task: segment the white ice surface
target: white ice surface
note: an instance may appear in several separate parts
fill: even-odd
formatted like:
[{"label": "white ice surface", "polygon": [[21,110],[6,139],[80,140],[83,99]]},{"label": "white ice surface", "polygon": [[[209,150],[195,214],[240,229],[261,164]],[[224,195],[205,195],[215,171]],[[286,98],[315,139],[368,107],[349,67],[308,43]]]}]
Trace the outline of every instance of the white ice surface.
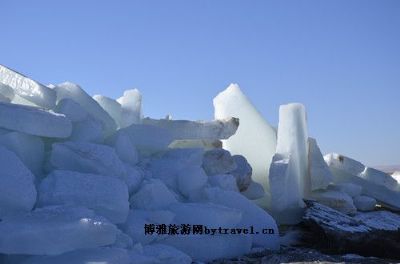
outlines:
[{"label": "white ice surface", "polygon": [[244,255],[249,253],[251,248],[251,237],[248,235],[239,235],[197,235],[175,236],[169,236],[164,240],[159,242],[167,245],[172,246],[192,257],[193,261],[209,261],[222,258],[231,258]]},{"label": "white ice surface", "polygon": [[337,184],[331,185],[330,184],[329,189],[343,192],[353,197],[359,196],[362,192],[362,187],[356,184],[350,183],[339,183]]},{"label": "white ice surface", "polygon": [[139,159],[139,154],[134,144],[131,140],[131,137],[126,133],[128,132],[119,131],[119,132],[109,139],[108,139],[107,143],[114,148],[116,153],[121,160],[131,165],[135,165],[138,163]]},{"label": "white ice surface", "polygon": [[94,95],[93,98],[113,119],[116,123],[118,127],[121,127],[121,113],[122,109],[121,108],[121,104],[115,100],[101,95]]},{"label": "white ice surface", "polygon": [[[239,193],[231,191],[225,191],[219,188],[212,187],[207,189],[206,190],[208,201],[214,203],[223,205],[227,207],[236,209],[242,212],[242,219],[238,226],[239,227],[247,228],[253,226],[255,230],[260,232],[260,234],[252,234],[252,246],[260,246],[274,250],[279,249],[279,234],[277,225],[275,221],[267,212]],[[274,229],[274,234],[265,235],[261,233],[261,230],[265,228]]]},{"label": "white ice surface", "polygon": [[30,211],[33,207],[36,201],[36,196],[37,194],[34,183],[34,175],[29,171],[15,154],[4,147],[0,146],[0,165],[1,169],[0,176],[0,218],[14,213]]},{"label": "white ice surface", "polygon": [[223,146],[233,154],[239,154],[244,156],[250,164],[253,169],[253,180],[262,184],[264,188],[268,188],[268,178],[269,166],[276,149],[276,133],[274,129],[263,117],[251,103],[236,84],[231,84],[227,89],[220,93],[214,98],[213,102],[215,110],[214,117],[218,119],[233,117],[239,118],[239,127],[235,134],[227,140],[223,140]]},{"label": "white ice surface", "polygon": [[316,141],[314,138],[308,138],[309,149],[308,158],[309,164],[309,168],[308,172],[310,177],[311,185],[311,189],[312,191],[320,189],[324,189],[333,181],[333,176],[329,169],[329,168],[325,161]]},{"label": "white ice surface", "polygon": [[37,176],[41,176],[44,159],[44,145],[42,139],[38,137],[19,132],[10,132],[0,136],[0,144],[9,150],[15,153],[24,164],[31,172]]},{"label": "white ice surface", "polygon": [[[192,259],[186,254],[181,251],[177,250],[176,248],[161,244],[153,244],[151,245],[147,245],[143,247],[143,253],[147,256],[153,257],[157,259],[158,260],[160,264],[190,264],[192,263]],[[131,260],[135,261],[135,258]]]},{"label": "white ice surface", "polygon": [[28,78],[23,75],[4,66],[0,65],[0,82],[11,87],[17,95],[33,103],[38,106],[50,109],[55,106],[56,97],[56,93],[51,89],[33,80]]},{"label": "white ice surface", "polygon": [[52,145],[52,149],[50,157],[50,165],[56,169],[77,171],[85,173],[92,173],[119,178],[126,181],[126,171],[123,163],[120,161],[113,148],[103,145],[84,142],[65,142],[61,143],[55,143]]},{"label": "white ice surface", "polygon": [[400,210],[400,192],[391,190],[382,185],[371,182],[365,179],[347,172],[344,170],[338,169],[332,166],[330,169],[334,176],[334,181],[337,185],[337,183],[352,183],[358,185],[362,187],[362,194],[374,198],[385,205],[394,208],[392,209]]},{"label": "white ice surface", "polygon": [[221,205],[210,203],[176,203],[169,207],[170,211],[175,214],[175,219],[174,217],[173,223],[177,224],[202,225],[207,226],[207,228],[233,228],[237,226],[240,222],[242,218],[242,212],[237,209],[231,208]]},{"label": "white ice surface", "polygon": [[90,117],[82,121],[74,122],[73,123],[73,127],[71,135],[68,139],[72,141],[83,142],[102,143],[104,139],[103,127],[101,122],[97,120]]},{"label": "white ice surface", "polygon": [[187,198],[189,198],[198,195],[200,192],[205,186],[207,182],[208,178],[206,174],[203,169],[199,166],[193,166],[180,171],[178,174],[178,179],[177,184],[178,182],[178,188],[179,192]]},{"label": "white ice surface", "polygon": [[11,102],[14,98],[14,91],[10,86],[3,84],[0,80],[0,89],[1,101],[7,102]]},{"label": "white ice surface", "polygon": [[105,176],[85,173],[81,173],[73,171],[62,171],[54,171],[42,180],[39,189],[39,205],[43,206],[54,205],[70,205],[86,207],[93,210],[97,214],[105,217],[113,223],[124,223],[128,215],[129,207],[129,198],[127,185],[119,179]]},{"label": "white ice surface", "polygon": [[123,249],[117,248],[108,248],[104,248],[82,249],[70,252],[65,253],[57,256],[40,256],[32,257],[22,262],[21,264],[130,264],[132,263],[129,255],[127,251]]},{"label": "white ice surface", "polygon": [[165,129],[170,132],[174,140],[213,140],[226,139],[232,136],[237,130],[239,123],[236,118],[226,118],[218,120],[208,121],[175,120],[163,119],[158,120],[149,118],[142,119],[143,124],[150,125],[158,127]]},{"label": "white ice surface", "polygon": [[155,210],[166,209],[170,205],[177,202],[175,194],[170,190],[167,187],[161,180],[157,179],[152,179],[148,180],[145,180],[138,191],[130,198],[130,203],[132,208],[140,209]]},{"label": "white ice surface", "polygon": [[73,99],[77,103],[83,108],[94,118],[102,122],[105,136],[111,135],[115,130],[117,126],[115,122],[105,110],[90,96],[78,85],[69,82],[65,82],[56,86],[54,89],[57,93],[57,102],[63,99],[68,98]]},{"label": "white ice surface", "polygon": [[110,142],[114,141],[114,137],[121,133],[125,133],[130,139],[132,143],[140,153],[146,155],[150,155],[160,151],[166,150],[168,146],[173,140],[172,136],[169,131],[162,128],[157,127],[148,125],[136,124],[131,124],[133,125],[121,129],[109,139]]},{"label": "white ice surface", "polygon": [[63,115],[51,112],[41,109],[33,107],[0,102],[0,127],[33,135],[45,137],[64,138],[70,136],[72,128],[71,121]]},{"label": "white ice surface", "polygon": [[130,90],[126,90],[123,95],[120,99],[119,102],[121,105],[121,116],[120,127],[124,128],[129,126],[133,124],[137,124],[141,123],[141,114],[142,116],[141,109],[142,97],[138,89],[132,89]]},{"label": "white ice surface", "polygon": [[212,187],[218,187],[224,190],[240,192],[239,191],[236,181],[236,180],[234,176],[230,174],[217,174],[219,175],[208,176],[208,181]]},{"label": "white ice surface", "polygon": [[353,202],[358,211],[372,211],[374,210],[377,203],[376,199],[375,199],[371,197],[360,195],[362,196],[357,196],[353,198]]},{"label": "white ice surface", "polygon": [[117,228],[105,219],[97,216],[89,209],[69,207],[46,207],[48,208],[37,209],[31,213],[4,218],[0,223],[0,253],[9,254],[44,255],[55,255],[78,249],[91,248],[113,244],[116,240]]},{"label": "white ice surface", "polygon": [[264,195],[265,197],[265,191],[262,185],[256,182],[252,181],[251,181],[248,187],[245,191],[241,192],[245,197],[251,200],[254,200],[262,198]]},{"label": "white ice surface", "polygon": [[348,214],[354,214],[356,211],[356,207],[354,206],[352,197],[347,194],[343,192],[337,191],[328,190],[326,191],[317,191],[312,193],[311,197],[316,200],[320,203],[343,213]]},{"label": "white ice surface", "polygon": [[211,175],[224,174],[231,172],[237,169],[237,165],[234,160],[229,151],[222,149],[212,149],[214,150],[209,150],[204,153],[203,162],[202,166],[204,169],[207,175]]},{"label": "white ice surface", "polygon": [[154,157],[148,165],[148,169],[151,173],[153,177],[162,180],[167,186],[173,190],[178,191],[178,177],[181,172],[184,173],[185,169],[196,167],[200,167],[203,161],[204,149],[171,149],[163,153],[162,157]]},{"label": "white ice surface", "polygon": [[122,225],[122,230],[131,237],[134,243],[140,243],[144,245],[154,242],[161,239],[166,236],[161,236],[156,234],[148,235],[150,234],[145,234],[144,229],[145,224],[164,224],[168,226],[173,220],[175,216],[171,211],[167,210],[151,210],[132,209],[129,213],[126,223]]},{"label": "white ice surface", "polygon": [[69,119],[73,122],[83,121],[88,117],[88,113],[87,112],[80,104],[69,98],[64,98],[66,99],[59,100],[57,103],[55,110],[58,113],[63,114]]}]

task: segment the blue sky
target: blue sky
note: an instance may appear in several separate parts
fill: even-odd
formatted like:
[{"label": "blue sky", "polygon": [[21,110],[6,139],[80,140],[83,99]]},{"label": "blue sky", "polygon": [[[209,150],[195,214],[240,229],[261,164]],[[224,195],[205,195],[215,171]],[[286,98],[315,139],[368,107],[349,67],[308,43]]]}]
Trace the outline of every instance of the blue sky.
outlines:
[{"label": "blue sky", "polygon": [[273,1],[202,0],[92,1],[42,1],[0,0],[1,18],[0,62],[44,83],[58,83],[68,80],[79,84],[90,94],[102,94],[117,99],[125,89],[138,88],[143,94],[145,115],[159,118],[169,113],[176,119],[211,119],[213,115],[212,98],[232,82],[238,84],[269,122],[277,126],[279,105],[291,102],[302,102],[307,108],[310,135],[316,137],[323,152],[339,152],[372,165],[400,164],[400,1],[381,0]]}]

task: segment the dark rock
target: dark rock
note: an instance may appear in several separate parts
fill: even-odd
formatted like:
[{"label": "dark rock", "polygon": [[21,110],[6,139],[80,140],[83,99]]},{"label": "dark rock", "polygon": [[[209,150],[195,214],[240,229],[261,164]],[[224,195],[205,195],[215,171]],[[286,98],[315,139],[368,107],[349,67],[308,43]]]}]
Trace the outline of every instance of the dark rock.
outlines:
[{"label": "dark rock", "polygon": [[248,254],[248,255],[232,259],[216,260],[209,263],[214,264],[249,264],[247,263],[256,264],[269,264],[292,263],[352,263],[375,264],[381,264],[392,263],[395,261],[391,260],[381,259],[373,257],[363,257],[355,254],[337,255],[328,255],[314,249],[299,247],[283,247],[278,251],[274,251],[264,250],[256,253]]},{"label": "dark rock", "polygon": [[306,210],[302,224],[306,232],[303,238],[308,244],[312,244],[323,252],[334,254],[338,254],[355,253],[364,256],[372,256],[386,258],[400,259],[400,216],[396,214],[386,211],[379,211],[363,213],[359,213],[353,217],[344,214],[333,209],[313,201],[305,201],[308,208]]}]

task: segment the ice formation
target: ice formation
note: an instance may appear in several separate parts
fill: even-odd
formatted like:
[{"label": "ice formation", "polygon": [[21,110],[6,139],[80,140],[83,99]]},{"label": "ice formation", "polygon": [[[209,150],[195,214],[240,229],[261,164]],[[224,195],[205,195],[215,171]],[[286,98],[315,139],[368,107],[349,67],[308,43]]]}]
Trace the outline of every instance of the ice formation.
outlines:
[{"label": "ice formation", "polygon": [[4,217],[0,225],[0,252],[7,254],[46,255],[56,255],[78,249],[89,248],[93,248],[101,246],[111,245],[115,242],[117,234],[117,227],[104,218],[95,215],[91,210],[80,207],[64,207],[48,207],[34,210],[33,212],[20,215],[11,215]]},{"label": "ice formation", "polygon": [[329,154],[324,156],[324,157],[334,177],[333,180],[336,184],[341,183],[351,183],[362,187],[362,194],[373,198],[388,206],[396,209],[400,209],[400,198],[399,185],[395,179],[389,175],[385,173],[365,166],[361,163],[357,161],[342,155],[334,153]]},{"label": "ice formation", "polygon": [[361,195],[354,198],[354,204],[358,211],[373,211],[377,203],[376,199],[375,199],[371,197]]},{"label": "ice formation", "polygon": [[157,120],[148,118],[142,120],[143,124],[151,125],[165,129],[170,132],[174,140],[192,139],[215,140],[222,139],[226,139],[232,136],[236,131],[238,129],[239,123],[237,118],[228,118],[209,122],[199,121],[177,120],[171,120],[165,119]]},{"label": "ice formation", "polygon": [[29,212],[33,207],[36,201],[37,192],[34,183],[34,175],[29,170],[14,153],[1,146],[0,147],[0,162],[1,166],[0,189],[0,218],[1,218],[10,214],[21,212]]},{"label": "ice formation", "polygon": [[[269,176],[271,199],[271,208],[280,222],[287,222],[296,221],[296,215],[300,215],[301,209],[304,205],[302,200],[310,191],[310,181],[308,173],[308,135],[306,121],[306,115],[304,106],[299,104],[289,104],[280,106],[279,115],[278,138],[276,152],[273,158],[270,169]],[[293,211],[292,215],[288,212]]]},{"label": "ice formation", "polygon": [[142,114],[141,111],[141,102],[142,100],[140,92],[136,89],[131,89],[133,90],[128,90],[124,92],[123,96],[116,101],[120,102],[121,108],[120,127],[126,127],[135,124],[141,123]]},{"label": "ice formation", "polygon": [[90,96],[78,85],[69,82],[65,82],[56,86],[54,89],[57,95],[57,103],[63,99],[67,98],[71,99],[77,103],[89,114],[94,118],[102,123],[103,128],[105,136],[111,135],[115,131],[116,127],[116,123],[106,111]]},{"label": "ice formation", "polygon": [[[1,83],[10,87],[13,89],[13,93],[25,99],[38,106],[50,109],[54,107],[56,102],[56,95],[55,91],[25,76],[2,65],[0,65],[0,83]],[[2,95],[7,97],[11,99],[10,93],[9,89],[6,94],[2,88]]]},{"label": "ice formation", "polygon": [[228,88],[219,94],[214,98],[215,118],[220,119],[231,117],[239,118],[239,127],[235,134],[228,139],[223,141],[223,147],[228,150],[233,154],[239,154],[244,156],[250,164],[253,170],[253,178],[256,182],[261,183],[264,188],[268,188],[268,172],[270,164],[276,148],[276,133],[273,127],[267,123],[267,122],[242,92],[237,84],[231,84]]},{"label": "ice formation", "polygon": [[62,138],[66,138],[70,136],[72,129],[71,121],[63,115],[54,113],[33,107],[0,102],[0,127],[33,135],[45,137]]},{"label": "ice formation", "polygon": [[124,223],[128,215],[129,208],[128,197],[129,195],[127,185],[122,181],[116,178],[99,175],[69,171],[56,171],[50,173],[41,183],[39,187],[39,197],[38,206],[63,205],[72,205],[86,207],[93,210],[95,213],[108,219],[113,223]]},{"label": "ice formation", "polygon": [[308,171],[311,183],[311,189],[312,191],[320,189],[324,189],[333,181],[333,176],[328,167],[319,148],[315,139],[313,138],[308,138],[309,149],[308,158],[309,166],[308,164],[309,171]]},{"label": "ice formation", "polygon": [[[280,246],[278,223],[296,223],[302,215],[303,199],[313,199],[336,210],[361,217],[356,211],[374,211],[376,204],[400,210],[400,188],[396,178],[340,155],[333,154],[323,157],[315,139],[308,137],[305,108],[300,104],[281,105],[278,131],[268,124],[237,86],[233,84],[214,98],[215,121],[199,121],[143,118],[142,96],[138,90],[128,90],[117,100],[100,95],[90,96],[78,85],[67,82],[62,84],[45,86],[18,73],[0,65],[0,163],[2,168],[0,178],[0,262],[8,264],[88,263],[112,263],[116,264],[149,263],[186,264],[240,256],[260,247],[269,250],[277,250]],[[158,234],[162,225],[170,228],[188,225],[198,225],[210,229],[224,228],[233,232],[226,234]],[[147,235],[146,225],[159,226]],[[252,228],[255,232],[237,231]]]}]

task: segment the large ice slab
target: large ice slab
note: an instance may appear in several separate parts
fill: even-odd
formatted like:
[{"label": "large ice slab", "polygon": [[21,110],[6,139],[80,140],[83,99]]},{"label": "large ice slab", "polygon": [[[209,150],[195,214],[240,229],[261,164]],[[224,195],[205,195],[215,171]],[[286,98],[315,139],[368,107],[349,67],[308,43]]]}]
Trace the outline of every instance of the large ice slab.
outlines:
[{"label": "large ice slab", "polygon": [[240,222],[242,218],[242,213],[240,210],[216,204],[210,203],[177,203],[170,206],[169,208],[175,215],[173,222],[174,223],[179,225],[183,224],[196,225],[203,225],[209,228],[217,228],[221,227],[226,228],[233,228],[237,226]]},{"label": "large ice slab", "polygon": [[105,248],[82,249],[69,252],[56,256],[37,256],[29,258],[21,263],[22,264],[81,264],[130,264],[131,262],[130,257],[127,250],[116,248],[109,248],[103,247]]},{"label": "large ice slab", "polygon": [[141,123],[141,107],[142,97],[138,89],[132,89],[130,90],[126,90],[121,98],[118,99],[118,101],[121,105],[121,122],[120,126],[123,128],[129,126],[133,124],[137,124]]},{"label": "large ice slab", "polygon": [[205,150],[209,150],[213,149],[222,148],[222,141],[220,140],[214,140],[198,139],[194,139],[192,140],[174,140],[169,146],[169,148],[201,148]]},{"label": "large ice slab", "polygon": [[62,207],[46,207],[48,208],[37,209],[30,213],[4,218],[0,223],[0,253],[9,254],[44,255],[55,255],[60,254],[77,249],[91,248],[113,244],[115,241],[118,229],[104,218],[94,215],[92,211],[84,208]]},{"label": "large ice slab", "polygon": [[73,129],[70,137],[68,139],[72,141],[85,142],[102,143],[104,138],[103,127],[102,123],[99,121],[90,117],[89,116],[86,120],[73,123]]},{"label": "large ice slab", "polygon": [[374,199],[374,198],[362,195],[358,196],[353,198],[353,202],[357,210],[364,211],[372,211],[374,210],[377,203],[376,199]]},{"label": "large ice slab", "polygon": [[395,179],[400,185],[400,171],[396,171],[390,175],[393,177],[391,178]]},{"label": "large ice slab", "polygon": [[386,187],[389,189],[396,191],[400,191],[400,186],[396,180],[390,175],[386,173],[373,168],[367,167],[366,167],[364,171],[359,176],[369,181]]},{"label": "large ice slab", "polygon": [[212,149],[214,150],[209,150],[204,153],[203,162],[202,166],[207,174],[209,176],[213,175],[229,173],[237,169],[237,165],[235,161],[229,152],[229,151],[222,149]]},{"label": "large ice slab", "polygon": [[66,82],[58,85],[54,88],[57,93],[57,102],[63,99],[68,98],[72,99],[77,103],[81,105],[92,117],[102,122],[104,130],[105,136],[111,135],[116,129],[116,123],[104,109],[90,96],[78,85],[68,82]]},{"label": "large ice slab", "polygon": [[241,192],[245,197],[251,200],[261,199],[261,198],[265,196],[265,191],[261,184],[253,181],[252,180],[246,190]]},{"label": "large ice slab", "polygon": [[67,98],[60,100],[57,104],[55,111],[59,113],[63,114],[72,121],[73,128],[69,140],[73,141],[92,142],[100,142],[104,140],[103,126],[102,122],[92,117],[82,106],[71,99]]},{"label": "large ice slab", "polygon": [[111,142],[114,141],[113,137],[117,137],[119,133],[124,133],[129,137],[131,142],[141,154],[146,155],[150,155],[160,151],[167,150],[168,146],[173,140],[173,138],[171,134],[168,130],[154,126],[149,125],[137,124],[133,124],[128,127],[119,130],[112,136],[107,140]]},{"label": "large ice slab", "polygon": [[379,201],[385,205],[390,207],[396,210],[400,210],[400,192],[391,190],[382,185],[374,183],[363,178],[350,173],[347,171],[336,168],[332,166],[330,169],[334,177],[333,179],[335,183],[352,183],[358,185],[362,187],[362,194],[367,196],[372,197]]},{"label": "large ice slab", "polygon": [[52,149],[50,157],[50,165],[56,169],[77,171],[85,173],[91,173],[114,177],[119,178],[125,181],[126,179],[126,171],[123,163],[120,161],[113,148],[104,145],[82,142],[65,142],[61,143],[55,143],[52,145]]},{"label": "large ice slab", "polygon": [[204,151],[203,149],[171,149],[163,153],[162,157],[153,158],[148,165],[148,169],[152,174],[153,177],[162,180],[167,186],[173,190],[178,190],[178,176],[182,173],[187,169],[196,167],[200,168],[202,164]]},{"label": "large ice slab", "polygon": [[131,140],[131,138],[127,133],[126,131],[124,132],[119,131],[112,137],[108,139],[107,143],[114,148],[116,153],[121,160],[131,165],[135,165],[138,163],[139,159],[139,154],[134,144]]},{"label": "large ice slab", "polygon": [[269,179],[271,198],[271,208],[280,223],[294,223],[301,220],[299,212],[304,206],[303,199],[310,191],[310,181],[308,171],[308,138],[305,109],[303,105],[295,103],[294,104],[280,105],[279,116],[278,139],[276,153],[271,164],[269,175]]},{"label": "large ice slab", "polygon": [[72,128],[71,121],[63,115],[50,112],[37,108],[33,107],[0,102],[0,127],[26,133],[32,135],[40,136],[44,137],[63,138],[70,136]]},{"label": "large ice slab", "polygon": [[[160,264],[190,264],[193,262],[192,261],[191,257],[181,251],[177,250],[176,248],[161,244],[153,244],[151,245],[147,245],[143,247],[143,253],[147,256],[156,258]],[[137,260],[134,257],[133,260]]]},{"label": "large ice slab", "polygon": [[121,104],[115,100],[105,96],[99,95],[94,95],[93,98],[109,115],[113,118],[117,125],[117,127],[121,127],[121,113],[122,109],[121,108]]},{"label": "large ice slab", "polygon": [[249,253],[251,248],[251,237],[248,235],[206,235],[201,235],[169,236],[164,240],[160,241],[160,243],[174,247],[190,256],[195,261],[209,261],[224,258],[231,258],[241,256]]},{"label": "large ice slab", "polygon": [[[274,250],[279,249],[279,234],[277,225],[275,221],[267,212],[239,193],[231,191],[222,190],[214,187],[206,189],[206,193],[208,201],[228,207],[236,209],[242,212],[242,219],[238,225],[238,227],[245,228],[254,227],[255,231],[261,232],[258,234],[252,234],[252,242],[253,246],[259,246]],[[266,228],[273,230],[273,234],[264,235],[261,231]]]},{"label": "large ice slab", "polygon": [[229,174],[218,174],[220,175],[216,175],[208,176],[208,181],[210,185],[214,187],[218,187],[224,190],[239,192],[238,186],[237,185],[236,180],[233,175]]},{"label": "large ice slab", "polygon": [[84,108],[79,104],[73,100],[69,98],[64,98],[66,99],[59,100],[56,106],[55,111],[58,113],[64,114],[65,116],[73,122],[84,121],[88,116],[88,114]]},{"label": "large ice slab", "polygon": [[262,184],[264,188],[268,188],[268,178],[269,166],[276,149],[276,133],[273,127],[268,124],[267,122],[251,103],[236,84],[231,84],[227,89],[216,96],[213,101],[215,110],[214,117],[220,119],[231,117],[239,118],[240,125],[235,134],[227,140],[223,141],[223,146],[233,154],[239,154],[244,156],[250,164],[253,169],[253,179]]},{"label": "large ice slab", "polygon": [[166,129],[170,132],[174,140],[191,140],[200,139],[211,140],[226,139],[230,137],[235,133],[238,128],[239,124],[239,119],[230,117],[228,118],[221,118],[220,120],[208,121],[200,121],[178,120],[163,119],[157,120],[149,118],[144,118],[141,123],[145,124],[150,125]]},{"label": "large ice slab", "polygon": [[0,82],[4,84],[9,86],[14,89],[14,93],[23,98],[33,103],[38,106],[46,108],[51,109],[55,106],[56,99],[56,95],[55,91],[25,76],[2,65],[0,65]]},{"label": "large ice slab", "polygon": [[0,136],[0,144],[9,150],[14,152],[31,172],[37,176],[41,176],[42,172],[42,168],[44,160],[44,144],[41,138],[23,133],[19,132],[9,132]]},{"label": "large ice slab", "polygon": [[351,183],[339,183],[337,184],[331,185],[330,184],[329,189],[346,193],[347,194],[352,197],[355,197],[361,195],[362,189],[362,187],[358,185]]},{"label": "large ice slab", "polygon": [[138,192],[130,198],[131,208],[144,209],[153,210],[166,209],[170,205],[177,202],[177,200],[174,193],[168,189],[164,183],[158,179],[149,179],[144,182]]},{"label": "large ice slab", "polygon": [[37,195],[34,183],[34,177],[30,171],[29,171],[15,154],[4,147],[0,145],[0,165],[1,169],[0,178],[0,218],[7,215],[20,212],[29,211],[32,209],[36,201],[36,195]]},{"label": "large ice slab", "polygon": [[143,177],[142,173],[136,168],[123,163],[118,157],[114,149],[109,146],[84,142],[65,142],[61,143],[54,143],[52,146],[52,150],[50,154],[49,163],[50,168],[62,170],[69,170],[102,175],[121,179],[126,183],[130,192],[136,190]]},{"label": "large ice slab", "polygon": [[324,205],[346,214],[353,214],[356,212],[356,208],[354,204],[353,203],[352,197],[345,193],[344,192],[336,191],[329,190],[325,191],[320,190],[312,193],[311,197],[315,199],[320,203]]},{"label": "large ice slab", "polygon": [[206,174],[202,168],[200,167],[190,167],[183,170],[178,173],[178,184],[177,188],[181,194],[187,198],[191,198],[195,197],[200,194],[200,192],[205,186],[207,182],[208,178]]},{"label": "large ice slab", "polygon": [[100,175],[82,173],[71,171],[54,171],[41,181],[39,189],[39,205],[43,206],[54,205],[73,205],[86,207],[93,210],[97,214],[105,217],[113,223],[121,223],[125,222],[128,215],[129,207],[129,198],[127,185],[119,179]]},{"label": "large ice slab", "polygon": [[314,138],[308,138],[309,151],[308,156],[308,163],[309,171],[308,171],[311,183],[311,191],[320,189],[324,189],[332,182],[333,176],[329,169],[328,165],[325,161],[316,141]]},{"label": "large ice slab", "polygon": [[395,191],[400,191],[400,186],[394,178],[390,175],[376,169],[368,167],[363,164],[362,163],[348,157],[335,153],[331,153],[324,156],[326,162],[330,168],[334,168],[348,173],[357,176],[370,182],[375,184],[384,186],[389,189]]},{"label": "large ice slab", "polygon": [[14,98],[14,93],[13,89],[9,86],[4,84],[0,81],[0,101],[5,102],[11,102]]},{"label": "large ice slab", "polygon": [[171,224],[175,216],[171,211],[165,210],[153,210],[151,211],[138,209],[134,209],[129,212],[127,222],[120,227],[133,239],[133,243],[140,243],[144,245],[157,241],[164,238],[164,237],[157,234],[145,234],[144,229],[145,224],[156,224],[160,225],[163,224],[167,225]]}]

